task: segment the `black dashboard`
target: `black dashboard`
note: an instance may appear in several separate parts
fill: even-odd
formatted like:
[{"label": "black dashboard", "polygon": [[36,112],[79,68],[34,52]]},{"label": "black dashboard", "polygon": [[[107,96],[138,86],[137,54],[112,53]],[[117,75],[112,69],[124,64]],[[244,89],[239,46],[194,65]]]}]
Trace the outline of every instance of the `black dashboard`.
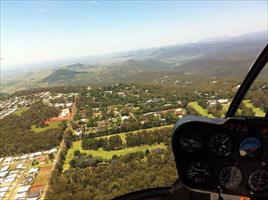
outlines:
[{"label": "black dashboard", "polygon": [[209,119],[201,117],[193,117],[189,116],[181,119],[175,124],[173,132],[172,145],[178,172],[181,179],[186,187],[193,191],[213,192],[217,193],[222,192],[222,193],[242,196],[253,196],[268,199],[268,121],[263,120],[240,118],[236,117],[227,119]]}]

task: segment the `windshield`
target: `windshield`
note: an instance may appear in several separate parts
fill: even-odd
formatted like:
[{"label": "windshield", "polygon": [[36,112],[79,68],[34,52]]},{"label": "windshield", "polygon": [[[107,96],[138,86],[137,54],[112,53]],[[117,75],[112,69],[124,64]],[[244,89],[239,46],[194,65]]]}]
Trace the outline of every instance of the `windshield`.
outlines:
[{"label": "windshield", "polygon": [[[36,198],[48,200],[63,199],[89,199],[104,200],[141,189],[166,186],[171,186],[179,176],[176,170],[171,145],[172,128],[175,122],[187,115],[197,115],[212,118],[224,118],[231,101],[255,58],[267,43],[267,2],[263,1],[232,2],[228,1],[100,1],[16,1],[0,0],[1,6],[1,43],[0,112],[0,199],[27,199]],[[267,106],[267,65],[264,70],[249,92],[239,110],[239,115],[254,115],[263,116]]]}]

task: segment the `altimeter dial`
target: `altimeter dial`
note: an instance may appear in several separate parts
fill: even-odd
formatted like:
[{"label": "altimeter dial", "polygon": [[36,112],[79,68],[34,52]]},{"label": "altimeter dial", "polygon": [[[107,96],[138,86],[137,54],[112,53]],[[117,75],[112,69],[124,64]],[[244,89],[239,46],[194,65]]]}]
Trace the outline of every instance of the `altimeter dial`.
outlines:
[{"label": "altimeter dial", "polygon": [[188,168],[186,173],[189,181],[195,184],[201,184],[206,183],[209,179],[211,175],[211,171],[209,165],[204,162],[194,162],[196,163],[192,163]]}]

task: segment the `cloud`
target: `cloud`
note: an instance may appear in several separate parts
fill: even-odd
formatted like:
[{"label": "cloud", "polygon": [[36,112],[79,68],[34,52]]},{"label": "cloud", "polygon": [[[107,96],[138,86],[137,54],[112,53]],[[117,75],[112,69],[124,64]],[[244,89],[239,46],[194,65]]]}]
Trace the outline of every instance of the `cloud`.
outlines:
[{"label": "cloud", "polygon": [[28,2],[28,6],[27,4],[28,7],[38,11],[40,12],[44,12],[45,10],[45,9],[51,1],[52,0],[42,0],[40,1],[32,1]]},{"label": "cloud", "polygon": [[98,6],[99,4],[100,3],[94,0],[91,0],[90,2],[95,5]]}]

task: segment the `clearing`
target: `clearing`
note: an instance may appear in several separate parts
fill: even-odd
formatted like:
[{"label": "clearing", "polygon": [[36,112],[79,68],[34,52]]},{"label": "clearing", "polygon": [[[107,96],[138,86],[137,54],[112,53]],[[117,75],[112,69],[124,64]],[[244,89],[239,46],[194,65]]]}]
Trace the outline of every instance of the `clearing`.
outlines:
[{"label": "clearing", "polygon": [[70,168],[69,161],[73,158],[75,150],[80,150],[81,154],[82,153],[90,154],[95,157],[100,157],[104,159],[111,159],[113,155],[118,155],[118,156],[136,152],[141,151],[146,151],[147,149],[149,150],[161,148],[159,149],[165,149],[167,148],[165,144],[163,143],[151,145],[147,145],[132,147],[126,148],[119,150],[105,151],[101,148],[97,150],[83,150],[81,146],[81,144],[82,140],[77,141],[73,142],[72,146],[68,151],[64,165],[64,171]]},{"label": "clearing", "polygon": [[29,110],[29,108],[27,107],[23,108],[22,108],[14,112],[14,114],[20,116],[25,112]]},{"label": "clearing", "polygon": [[51,129],[55,129],[60,127],[62,123],[63,122],[53,122],[49,123],[49,125],[44,127],[36,127],[35,125],[31,126],[31,130],[32,130],[37,133],[38,133]]},{"label": "clearing", "polygon": [[193,101],[195,102],[189,102],[188,105],[189,106],[191,107],[202,116],[208,117],[211,118],[216,118],[211,114],[209,114],[207,110],[200,106],[197,102],[198,101]]},{"label": "clearing", "polygon": [[95,139],[105,138],[109,139],[112,135],[113,136],[117,135],[121,137],[121,139],[125,142],[126,135],[130,133],[137,134],[138,134],[144,131],[149,131],[160,130],[166,128],[171,128],[175,125],[163,125],[165,126],[154,127],[146,129],[141,129],[133,131],[126,132],[114,134],[109,135],[105,136],[95,137]]},{"label": "clearing", "polygon": [[252,108],[252,109],[255,114],[255,116],[264,117],[265,116],[265,112],[260,108],[256,107],[252,104],[250,100],[243,100],[244,105],[248,108]]}]

